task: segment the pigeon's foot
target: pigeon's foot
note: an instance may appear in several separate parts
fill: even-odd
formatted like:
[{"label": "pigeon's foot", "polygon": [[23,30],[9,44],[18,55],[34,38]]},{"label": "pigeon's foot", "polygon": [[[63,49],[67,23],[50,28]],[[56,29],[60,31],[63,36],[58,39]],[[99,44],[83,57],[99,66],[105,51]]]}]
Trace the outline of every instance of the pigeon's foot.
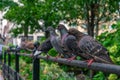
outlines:
[{"label": "pigeon's foot", "polygon": [[88,64],[86,65],[90,66],[94,61],[94,59],[88,59],[90,60],[86,60]]},{"label": "pigeon's foot", "polygon": [[48,60],[50,57],[49,55],[46,56]]},{"label": "pigeon's foot", "polygon": [[55,59],[56,60],[61,56],[56,56]]},{"label": "pigeon's foot", "polygon": [[71,61],[75,59],[77,57],[75,56],[72,57],[67,59],[67,61]]},{"label": "pigeon's foot", "polygon": [[61,57],[61,54],[59,54],[55,57],[55,61],[56,60]]},{"label": "pigeon's foot", "polygon": [[34,54],[30,54],[30,57],[34,57]]},{"label": "pigeon's foot", "polygon": [[59,55],[55,57],[55,61],[62,56]]}]

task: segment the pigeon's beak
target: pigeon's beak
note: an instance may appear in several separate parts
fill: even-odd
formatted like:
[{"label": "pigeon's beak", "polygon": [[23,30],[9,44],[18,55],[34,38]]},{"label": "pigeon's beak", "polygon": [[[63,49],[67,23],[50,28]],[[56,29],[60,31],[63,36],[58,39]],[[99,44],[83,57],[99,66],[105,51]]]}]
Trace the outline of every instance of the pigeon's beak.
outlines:
[{"label": "pigeon's beak", "polygon": [[45,31],[48,32],[50,31],[48,27]]},{"label": "pigeon's beak", "polygon": [[59,26],[57,26],[57,30],[59,30]]},{"label": "pigeon's beak", "polygon": [[47,29],[44,31],[47,32],[49,30]]}]

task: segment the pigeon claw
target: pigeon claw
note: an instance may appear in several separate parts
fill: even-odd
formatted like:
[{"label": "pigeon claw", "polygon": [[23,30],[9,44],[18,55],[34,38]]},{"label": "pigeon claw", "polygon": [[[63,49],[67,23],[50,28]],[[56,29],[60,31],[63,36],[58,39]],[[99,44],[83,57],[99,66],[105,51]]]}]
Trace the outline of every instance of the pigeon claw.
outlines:
[{"label": "pigeon claw", "polygon": [[89,59],[91,60],[85,60],[87,61],[87,65],[90,66],[94,61],[94,59]]},{"label": "pigeon claw", "polygon": [[46,56],[48,60],[50,57],[49,55]]},{"label": "pigeon claw", "polygon": [[58,56],[56,56],[55,59],[56,60],[60,57]]},{"label": "pigeon claw", "polygon": [[30,57],[34,57],[34,55],[32,54],[30,54]]},{"label": "pigeon claw", "polygon": [[61,56],[56,56],[55,58],[55,62],[59,57]]},{"label": "pigeon claw", "polygon": [[71,61],[75,59],[77,57],[75,56],[72,57],[67,59],[67,61]]}]

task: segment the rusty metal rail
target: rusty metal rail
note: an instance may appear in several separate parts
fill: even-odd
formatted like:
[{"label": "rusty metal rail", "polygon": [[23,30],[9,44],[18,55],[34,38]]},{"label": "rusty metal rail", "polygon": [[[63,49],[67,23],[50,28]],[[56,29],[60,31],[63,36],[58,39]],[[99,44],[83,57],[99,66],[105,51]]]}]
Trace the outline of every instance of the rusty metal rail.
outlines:
[{"label": "rusty metal rail", "polygon": [[43,56],[38,56],[38,58],[46,60],[50,60],[51,61],[60,63],[73,66],[84,68],[93,69],[91,70],[101,71],[109,73],[114,73],[118,75],[120,75],[120,66],[118,65],[109,64],[99,63],[93,62],[95,63],[93,63],[89,66],[88,66],[86,61],[75,60],[69,61],[65,59],[61,58],[59,58],[56,60],[57,59],[53,57],[47,58]]},{"label": "rusty metal rail", "polygon": [[[42,56],[40,55],[36,58],[40,59],[49,60],[51,61],[60,63],[68,65],[73,66],[84,68],[93,69],[91,70],[101,71],[109,73],[114,73],[118,75],[120,75],[120,65],[109,64],[99,63],[95,62],[93,63],[89,66],[88,66],[86,61],[75,60],[69,61],[64,58],[58,58],[56,59],[55,57],[51,57],[47,58],[46,56]],[[22,54],[18,53],[18,55],[23,56],[32,57],[31,54]]]}]

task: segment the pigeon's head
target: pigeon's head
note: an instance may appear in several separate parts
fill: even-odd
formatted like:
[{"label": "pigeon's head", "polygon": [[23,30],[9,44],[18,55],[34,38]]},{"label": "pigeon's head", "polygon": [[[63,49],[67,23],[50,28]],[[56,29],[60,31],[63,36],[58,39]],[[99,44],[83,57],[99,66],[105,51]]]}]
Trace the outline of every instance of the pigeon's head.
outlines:
[{"label": "pigeon's head", "polygon": [[34,47],[37,47],[35,48],[39,47],[40,44],[37,40],[34,44]]},{"label": "pigeon's head", "polygon": [[73,35],[78,33],[78,30],[74,28],[70,28],[68,32],[69,34]]},{"label": "pigeon's head", "polygon": [[54,31],[54,28],[53,27],[49,27],[48,26],[47,31]]},{"label": "pigeon's head", "polygon": [[59,30],[66,29],[66,28],[63,24],[59,24],[57,28]]},{"label": "pigeon's head", "polygon": [[68,33],[71,35],[75,35],[73,36],[77,35],[75,36],[80,35],[82,36],[83,35],[86,35],[84,34],[78,30],[74,28],[70,28],[68,31]]}]

